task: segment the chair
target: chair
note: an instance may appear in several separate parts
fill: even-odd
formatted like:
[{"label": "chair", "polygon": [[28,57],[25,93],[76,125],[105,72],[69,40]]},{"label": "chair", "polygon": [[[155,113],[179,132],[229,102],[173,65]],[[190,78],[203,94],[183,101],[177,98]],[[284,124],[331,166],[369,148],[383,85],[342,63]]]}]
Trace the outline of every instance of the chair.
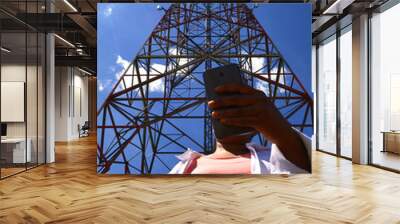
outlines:
[{"label": "chair", "polygon": [[82,126],[78,125],[79,138],[84,137],[90,136],[89,135],[90,125],[89,121],[85,121],[85,122]]}]

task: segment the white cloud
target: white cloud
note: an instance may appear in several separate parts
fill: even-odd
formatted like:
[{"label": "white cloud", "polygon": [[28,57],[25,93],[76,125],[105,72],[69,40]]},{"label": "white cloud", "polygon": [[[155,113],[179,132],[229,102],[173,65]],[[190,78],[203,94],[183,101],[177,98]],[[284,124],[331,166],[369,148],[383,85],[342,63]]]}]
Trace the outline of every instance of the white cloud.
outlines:
[{"label": "white cloud", "polygon": [[[161,79],[158,79],[152,82],[151,83],[149,86],[149,91],[152,92],[163,92],[164,89],[164,85],[162,77]],[[160,72],[164,72],[165,70],[165,65],[157,64],[152,64],[152,66],[151,67]]]},{"label": "white cloud", "polygon": [[97,80],[98,86],[98,90],[101,92],[110,87],[110,86],[112,82],[112,80],[111,79],[107,79],[103,81],[104,80],[99,79]]},{"label": "white cloud", "polygon": [[[249,58],[248,58],[244,66],[244,70],[245,69],[249,71],[250,71],[250,67],[249,65],[251,60],[251,62],[252,72],[261,73],[266,69],[262,67],[266,66],[265,65],[265,58],[263,57],[251,57]],[[245,50],[241,50],[241,52],[243,55],[247,55],[248,54]]]},{"label": "white cloud", "polygon": [[[252,66],[252,71],[258,73],[266,73],[268,68],[264,68],[266,62],[265,58],[261,57],[252,57],[251,60]],[[269,92],[269,87],[268,82],[261,80],[257,80],[255,84],[255,88],[260,90],[267,94],[268,96]],[[279,79],[279,83],[281,84],[285,84],[285,77],[280,75]],[[271,73],[278,73],[278,68],[279,67],[275,66],[271,69]],[[272,75],[270,76],[271,80],[276,81],[278,77],[277,75]],[[245,64],[244,68],[248,70],[250,70],[250,66],[247,64]],[[285,89],[279,88],[278,89],[280,93],[286,92],[285,91]],[[264,78],[268,78],[268,75],[260,75],[266,77]],[[244,50],[243,53],[245,54]]]},{"label": "white cloud", "polygon": [[[128,88],[132,86],[136,85],[140,82],[139,81],[136,70],[130,63],[129,61],[123,58],[119,55],[118,56],[116,61],[117,65],[122,69],[120,71],[115,74],[116,78],[118,81],[125,71],[126,76],[124,76],[123,81],[125,82],[121,82],[119,87],[120,89],[124,88]],[[149,86],[149,91],[152,92],[162,92],[164,89],[164,82],[162,78],[156,80],[151,82]],[[150,65],[150,73],[153,75],[149,77],[150,79],[155,77],[155,74],[162,73],[165,71],[165,65],[155,63]],[[143,82],[148,80],[147,76],[142,75],[144,76],[140,76],[140,81]],[[146,74],[146,72],[145,68],[141,67],[139,69],[139,73],[142,74]]]},{"label": "white cloud", "polygon": [[251,57],[252,65],[253,72],[257,72],[258,73],[263,72],[264,68],[263,68],[265,65],[265,58],[261,57],[253,57],[252,59]]},{"label": "white cloud", "polygon": [[105,87],[104,86],[104,85],[101,80],[98,80],[98,89],[99,91],[103,91]]},{"label": "white cloud", "polygon": [[[189,62],[194,59],[183,58],[180,58],[176,59],[176,64],[179,66],[183,65]],[[180,54],[180,52],[178,52],[177,48],[171,48],[169,51],[169,55],[174,56],[179,56]],[[190,68],[188,67],[177,72],[178,77],[179,76],[184,74],[189,71]],[[169,65],[168,70],[174,69],[173,68],[177,65],[172,64]]]},{"label": "white cloud", "polygon": [[112,14],[112,10],[114,10],[110,7],[107,7],[104,11],[104,16],[108,17],[109,16]]},{"label": "white cloud", "polygon": [[[137,76],[137,69],[133,67],[129,61],[125,59],[118,55],[116,61],[117,67],[122,68],[114,75],[118,81],[125,71],[127,75],[123,79],[125,84],[121,83],[119,88],[128,88],[139,83],[139,80]],[[183,65],[189,62],[194,59],[182,58],[176,59],[176,64],[171,63],[166,69],[166,66],[162,64],[154,63],[150,65],[150,75],[151,73],[150,79],[162,74],[169,70],[173,69],[177,66]],[[149,86],[149,92],[164,92],[164,80],[165,79],[161,78],[151,82]],[[181,55],[176,48],[172,48],[168,51],[170,55]],[[187,67],[177,72],[178,76],[185,74],[191,67]],[[147,74],[145,67],[139,67],[139,74]],[[140,81],[146,81],[148,76],[140,76]]]},{"label": "white cloud", "polygon": [[117,64],[125,69],[129,66],[130,62],[124,59],[119,55],[118,54],[116,62]]}]

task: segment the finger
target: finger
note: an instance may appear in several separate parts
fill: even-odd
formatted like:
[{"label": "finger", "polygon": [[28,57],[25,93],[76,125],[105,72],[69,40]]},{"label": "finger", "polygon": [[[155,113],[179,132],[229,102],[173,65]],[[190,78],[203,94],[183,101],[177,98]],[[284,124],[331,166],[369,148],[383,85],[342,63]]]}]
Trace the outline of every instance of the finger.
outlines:
[{"label": "finger", "polygon": [[212,110],[225,107],[234,106],[240,107],[241,106],[247,106],[255,104],[259,102],[260,101],[260,97],[255,96],[241,95],[236,95],[232,96],[226,96],[218,98],[208,102],[208,105]]},{"label": "finger", "polygon": [[213,111],[212,114],[213,118],[219,119],[220,118],[240,117],[242,117],[255,116],[260,113],[259,107],[257,106],[247,106],[243,107],[233,108],[226,109],[222,109]]},{"label": "finger", "polygon": [[247,85],[232,83],[228,84],[227,84],[219,86],[215,88],[215,92],[218,94],[236,93],[247,94],[254,94],[258,92],[259,91]]},{"label": "finger", "polygon": [[220,120],[221,123],[227,125],[237,126],[242,127],[252,127],[254,128],[257,124],[259,122],[257,118],[251,117],[243,117],[241,118],[225,118]]}]

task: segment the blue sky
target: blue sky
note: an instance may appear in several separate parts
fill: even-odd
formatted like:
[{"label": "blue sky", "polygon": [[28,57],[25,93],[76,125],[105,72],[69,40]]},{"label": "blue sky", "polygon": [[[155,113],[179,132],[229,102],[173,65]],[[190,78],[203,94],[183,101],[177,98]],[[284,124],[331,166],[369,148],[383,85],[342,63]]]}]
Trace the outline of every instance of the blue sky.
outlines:
[{"label": "blue sky", "polygon": [[[97,57],[98,61],[97,67],[98,73],[98,88],[100,88],[98,92],[98,106],[100,106],[107,94],[117,81],[116,76],[123,68],[123,62],[118,58],[130,61],[133,60],[136,54],[142,46],[152,30],[159,21],[164,12],[156,10],[156,4],[146,4],[142,3],[138,4],[110,3],[102,3],[98,5],[98,40],[98,53]],[[161,4],[167,8],[169,4]],[[101,90],[102,86],[105,89]]]},{"label": "blue sky", "polygon": [[[127,66],[137,53],[150,34],[150,33],[159,21],[164,12],[156,9],[158,4],[134,3],[136,4],[112,3],[103,3],[98,5],[98,107],[100,107],[116,82],[119,75],[123,72],[123,68]],[[311,96],[311,5],[307,4],[260,4],[254,10],[254,14],[271,38],[291,68],[298,76]],[[116,173],[122,172],[124,168],[115,166],[111,172]],[[176,159],[168,159],[172,164],[176,163]],[[161,4],[164,8],[168,8],[169,4]],[[191,147],[189,142],[181,141]]]},{"label": "blue sky", "polygon": [[312,36],[311,27],[312,15],[311,4],[291,4],[262,4],[257,8],[254,9],[254,13],[259,22],[262,24],[265,30],[271,37],[277,47],[290,66],[294,73],[298,75],[298,76],[311,96],[311,46]]},{"label": "blue sky", "polygon": [[[164,13],[156,9],[156,5],[161,5],[167,9],[170,4],[155,4],[137,3],[133,4],[119,3],[100,3],[98,6],[98,72],[99,87],[105,87],[105,90],[111,89],[116,80],[115,75],[121,71],[123,62],[118,60],[119,56],[123,59],[129,61],[133,60],[136,54]],[[259,7],[254,9],[254,13],[256,17],[273,40],[293,71],[299,76],[306,89],[311,93],[311,4],[294,4],[259,4]],[[98,106],[104,100],[107,91],[99,91]]]}]

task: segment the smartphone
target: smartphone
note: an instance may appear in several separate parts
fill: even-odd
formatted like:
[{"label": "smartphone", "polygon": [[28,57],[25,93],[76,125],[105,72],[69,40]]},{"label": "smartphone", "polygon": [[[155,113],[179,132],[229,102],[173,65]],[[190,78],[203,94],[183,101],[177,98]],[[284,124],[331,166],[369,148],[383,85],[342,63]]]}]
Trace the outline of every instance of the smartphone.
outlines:
[{"label": "smartphone", "polygon": [[[238,65],[234,64],[231,64],[224,66],[207,70],[204,74],[203,77],[205,85],[205,90],[207,101],[217,99],[222,96],[215,92],[215,88],[222,85],[234,83],[237,84],[246,85],[243,79]],[[214,131],[216,138],[221,139],[229,136],[247,134],[255,131],[253,128],[249,128],[226,125],[222,124],[218,119],[212,119],[212,123]],[[236,95],[240,93],[235,93]]]}]

